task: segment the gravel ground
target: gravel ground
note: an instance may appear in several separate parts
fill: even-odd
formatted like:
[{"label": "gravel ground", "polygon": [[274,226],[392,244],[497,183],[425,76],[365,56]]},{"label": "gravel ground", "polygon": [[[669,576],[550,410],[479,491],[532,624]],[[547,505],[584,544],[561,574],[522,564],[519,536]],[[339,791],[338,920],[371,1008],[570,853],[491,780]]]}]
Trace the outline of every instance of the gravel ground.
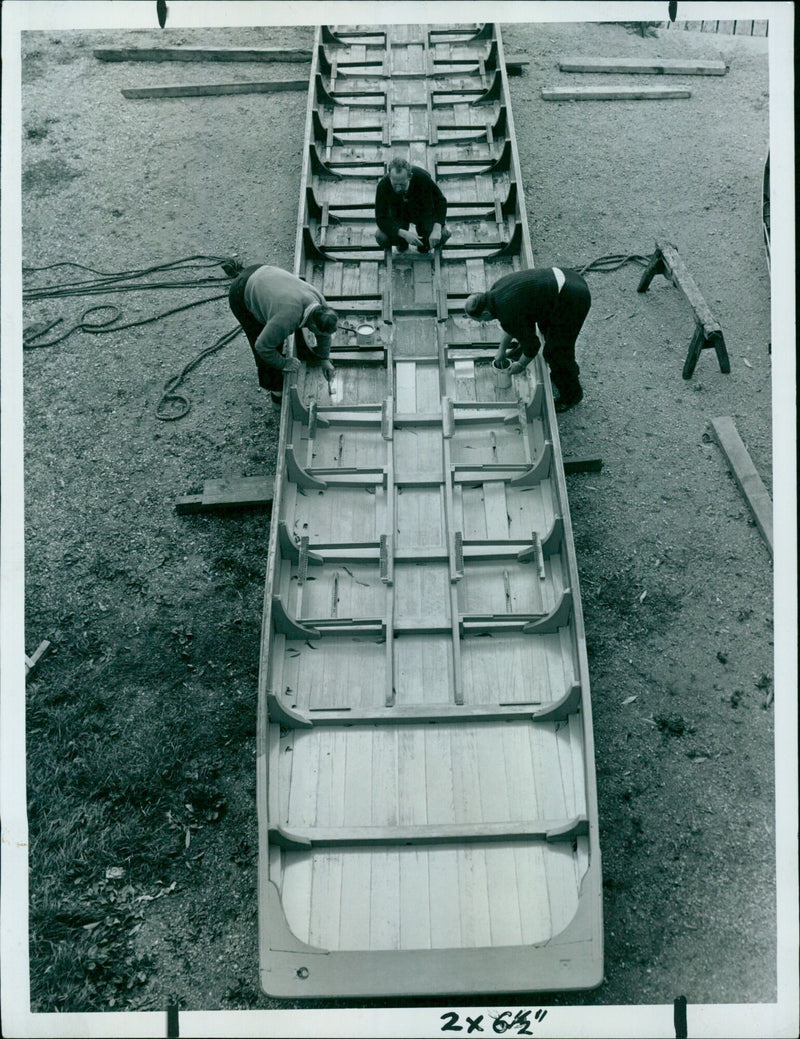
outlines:
[{"label": "gravel ground", "polygon": [[[722,375],[712,350],[703,352],[692,380],[680,378],[694,320],[679,291],[661,276],[638,295],[639,267],[588,275],[594,304],[578,345],[586,400],[559,420],[563,454],[602,456],[603,471],[568,477],[590,658],[605,894],[606,981],[594,993],[546,996],[539,1006],[669,1004],[681,993],[692,1003],[771,1003],[776,997],[773,709],[773,607],[771,558],[706,426],[711,417],[731,415],[764,482],[772,489],[770,282],[761,235],[761,177],[769,139],[767,40],[662,30],[644,39],[618,24],[503,25],[505,51],[530,58],[526,74],[510,82],[535,264],[579,267],[606,254],[649,254],[658,235],[675,243],[724,330],[732,371]],[[145,747],[165,696],[182,696],[200,724],[215,724],[233,704],[254,719],[261,590],[268,522],[262,515],[178,517],[173,503],[211,477],[273,473],[277,430],[242,337],[201,362],[184,383],[193,407],[179,422],[159,422],[154,414],[165,380],[234,325],[224,299],[139,328],[93,336],[75,333],[58,346],[25,353],[26,597],[27,651],[58,630],[62,640],[27,687],[32,700],[73,676],[75,697],[99,682],[120,728],[137,724]],[[23,40],[23,264],[40,267],[69,260],[111,272],[207,253],[292,268],[306,98],[302,93],[136,101],[121,97],[126,85],[263,78],[249,66],[99,62],[91,49],[103,45],[311,46],[310,29],[25,34]],[[151,963],[145,981],[121,997],[116,1009],[160,1009],[175,997],[186,1011],[284,1007],[261,994],[258,981],[254,740],[246,727],[224,750],[213,778],[228,811],[197,829],[160,880],[172,893],[149,904],[131,946]],[[725,77],[675,77],[692,88],[688,101],[543,102],[541,86],[631,80],[558,72],[558,58],[574,55],[723,58],[731,65]],[[25,326],[62,318],[67,329],[89,304],[118,304],[128,321],[158,313],[203,295],[165,292],[26,304]],[[40,869],[34,820],[30,872],[32,905],[52,881]],[[40,978],[32,977],[33,1008],[70,1010]],[[28,798],[50,803],[60,796],[48,775],[31,773]],[[302,65],[271,65],[269,77],[302,78]],[[66,280],[63,270],[37,276],[44,281]],[[198,752],[195,776],[208,764]],[[110,865],[96,855],[98,876]]]}]

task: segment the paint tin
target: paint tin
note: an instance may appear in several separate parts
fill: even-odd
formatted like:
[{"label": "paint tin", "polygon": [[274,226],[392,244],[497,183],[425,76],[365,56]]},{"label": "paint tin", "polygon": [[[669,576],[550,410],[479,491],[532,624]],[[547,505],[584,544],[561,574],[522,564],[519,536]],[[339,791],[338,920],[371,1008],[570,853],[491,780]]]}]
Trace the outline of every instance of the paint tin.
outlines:
[{"label": "paint tin", "polygon": [[511,362],[505,358],[499,361],[493,358],[492,367],[498,388],[506,388],[511,386],[512,378],[510,371]]},{"label": "paint tin", "polygon": [[364,346],[373,344],[375,340],[376,330],[374,326],[368,323],[360,323],[356,328],[357,345]]}]

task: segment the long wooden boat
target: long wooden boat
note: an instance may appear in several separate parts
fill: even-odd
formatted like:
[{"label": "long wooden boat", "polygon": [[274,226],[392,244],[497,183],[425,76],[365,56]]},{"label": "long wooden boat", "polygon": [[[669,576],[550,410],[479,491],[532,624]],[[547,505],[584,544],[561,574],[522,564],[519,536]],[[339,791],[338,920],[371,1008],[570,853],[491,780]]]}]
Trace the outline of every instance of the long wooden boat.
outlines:
[{"label": "long wooden boat", "polygon": [[[305,368],[284,401],[268,554],[259,691],[260,953],[262,988],[276,998],[377,997],[591,989],[603,979],[602,890],[588,670],[579,585],[558,431],[549,379],[541,357],[506,389],[497,385],[490,364],[501,330],[465,318],[463,300],[505,274],[533,265],[500,31],[488,25],[318,28],[307,111],[295,272],[320,289],[342,318],[332,357],[338,370],[329,389],[318,368]],[[447,195],[450,241],[431,255],[385,253],[374,241],[374,191],[392,153],[431,171]]]},{"label": "long wooden boat", "polygon": [[770,211],[770,157],[768,152],[765,160],[762,181],[762,227],[766,258],[769,270],[771,271],[771,234]]}]

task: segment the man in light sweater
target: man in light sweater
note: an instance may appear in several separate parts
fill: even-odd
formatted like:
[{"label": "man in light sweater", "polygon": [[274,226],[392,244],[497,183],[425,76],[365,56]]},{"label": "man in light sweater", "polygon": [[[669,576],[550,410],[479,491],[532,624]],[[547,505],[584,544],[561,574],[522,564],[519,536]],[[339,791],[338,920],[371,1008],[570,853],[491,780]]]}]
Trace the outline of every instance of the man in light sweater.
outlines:
[{"label": "man in light sweater", "polygon": [[[282,402],[283,372],[298,372],[302,361],[321,366],[326,380],[330,381],[335,370],[329,359],[331,338],[337,327],[337,315],[316,288],[283,269],[268,265],[255,265],[246,268],[234,279],[229,291],[230,307],[245,332],[257,366],[259,385],[270,392],[273,405],[279,411]],[[298,357],[285,356],[285,340],[294,332]],[[303,332],[313,333],[311,340]]]}]

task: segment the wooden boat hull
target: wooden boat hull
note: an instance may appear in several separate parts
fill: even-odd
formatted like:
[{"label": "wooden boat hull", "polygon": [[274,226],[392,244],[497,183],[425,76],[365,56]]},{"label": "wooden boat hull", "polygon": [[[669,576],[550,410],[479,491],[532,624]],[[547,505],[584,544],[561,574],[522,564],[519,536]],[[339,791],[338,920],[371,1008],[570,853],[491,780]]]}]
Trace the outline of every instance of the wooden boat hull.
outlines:
[{"label": "wooden boat hull", "polygon": [[[319,288],[344,320],[331,355],[338,372],[329,388],[315,368],[303,369],[283,404],[264,605],[259,700],[258,796],[261,852],[259,867],[261,981],[268,995],[288,998],[363,997],[589,989],[602,982],[602,894],[589,683],[579,586],[559,439],[549,379],[541,357],[509,386],[499,385],[490,366],[500,335],[497,325],[479,325],[462,314],[465,296],[532,262],[499,29],[489,26],[319,29],[312,64],[295,272]],[[451,240],[433,255],[393,255],[376,247],[373,220],[374,186],[394,151],[431,170],[446,192]],[[361,324],[373,325],[374,336],[358,335]]]},{"label": "wooden boat hull", "polygon": [[771,270],[771,245],[770,202],[770,158],[768,152],[765,160],[762,187],[762,227],[767,263],[769,269]]}]

